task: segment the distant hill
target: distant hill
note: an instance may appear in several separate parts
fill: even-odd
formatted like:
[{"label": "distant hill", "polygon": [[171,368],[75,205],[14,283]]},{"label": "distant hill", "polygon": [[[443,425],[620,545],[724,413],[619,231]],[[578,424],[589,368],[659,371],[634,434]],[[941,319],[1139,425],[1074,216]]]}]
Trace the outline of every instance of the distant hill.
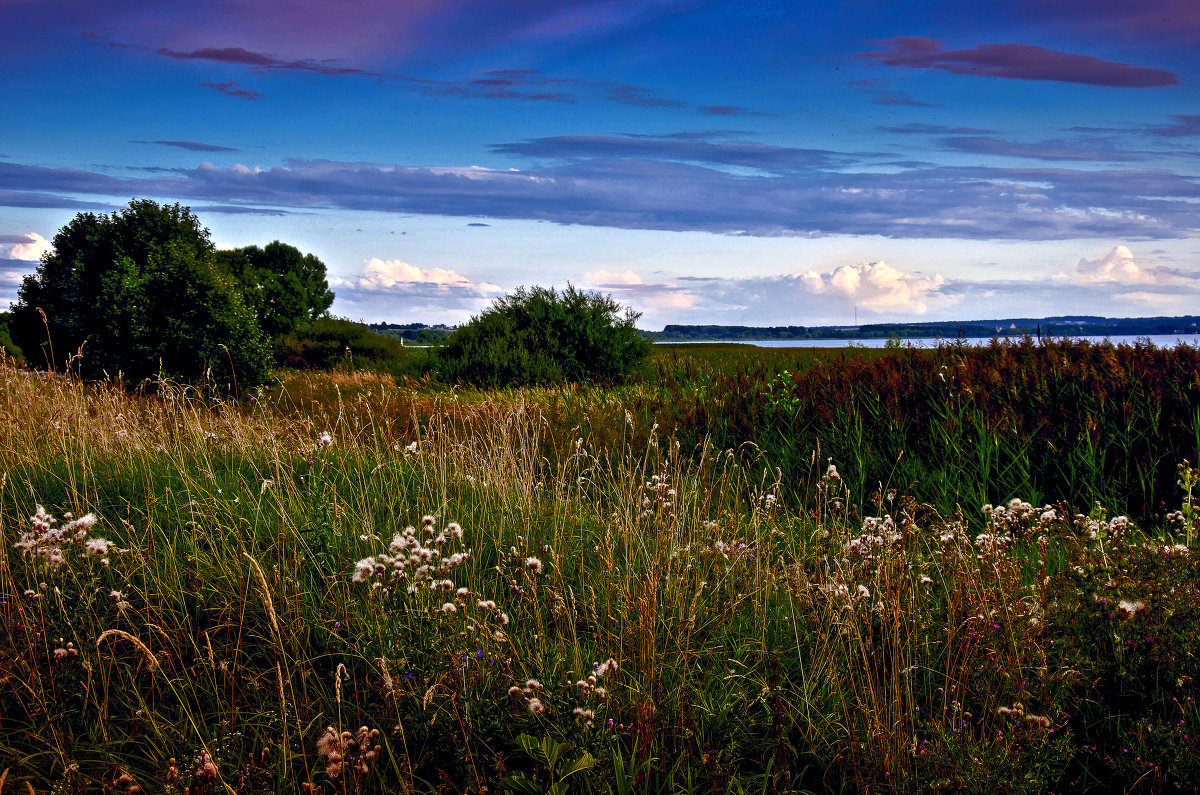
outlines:
[{"label": "distant hill", "polygon": [[870,339],[903,338],[908,339],[1020,337],[1026,334],[1056,337],[1071,336],[1137,336],[1182,333],[1200,333],[1200,316],[1132,318],[1108,318],[1096,316],[1056,316],[1043,318],[1012,318],[983,320],[872,324],[856,326],[778,326],[770,327],[668,324],[661,332],[646,332],[657,342],[794,340],[809,339]]}]

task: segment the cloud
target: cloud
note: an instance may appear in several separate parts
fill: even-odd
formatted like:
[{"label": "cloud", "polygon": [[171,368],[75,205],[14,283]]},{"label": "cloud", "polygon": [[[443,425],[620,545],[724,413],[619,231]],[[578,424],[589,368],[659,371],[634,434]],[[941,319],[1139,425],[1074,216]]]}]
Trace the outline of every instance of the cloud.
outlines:
[{"label": "cloud", "polygon": [[239,150],[225,146],[190,141],[148,140],[135,140],[130,143],[147,144],[152,144],[178,148],[196,152],[235,152]]},{"label": "cloud", "polygon": [[926,312],[931,295],[937,292],[946,282],[942,276],[924,277],[906,273],[880,262],[840,266],[831,272],[825,273],[810,270],[799,276],[804,288],[813,294],[837,296],[869,310],[922,314]]},{"label": "cloud", "polygon": [[44,253],[50,249],[51,243],[35,231],[22,235],[0,235],[0,256],[14,260],[25,261],[39,261]]},{"label": "cloud", "polygon": [[1139,265],[1130,249],[1124,245],[1118,245],[1102,258],[1093,260],[1081,259],[1074,271],[1057,274],[1055,279],[1088,284],[1188,286],[1193,289],[1200,288],[1200,274],[1162,266],[1147,268]]},{"label": "cloud", "polygon": [[712,133],[681,134],[658,137],[641,135],[613,136],[559,136],[531,139],[522,142],[494,145],[491,150],[500,153],[545,159],[568,160],[585,160],[610,158],[689,162],[762,169],[772,171],[783,171],[801,168],[850,164],[851,158],[831,151],[773,146],[750,142],[714,143],[696,138],[711,137]]},{"label": "cloud", "polygon": [[960,299],[946,290],[947,281],[939,275],[927,276],[900,270],[881,262],[868,262],[821,269],[813,268],[792,274],[746,277],[681,277],[676,282],[644,283],[634,272],[588,273],[588,282],[613,292],[614,296],[646,314],[641,325],[646,328],[660,327],[664,323],[706,323],[765,325],[792,324],[816,325],[850,323],[857,313],[866,322],[922,315],[935,308],[945,310]]},{"label": "cloud", "polygon": [[698,110],[708,115],[719,116],[763,116],[767,114],[749,109],[739,105],[721,104],[699,106]]},{"label": "cloud", "polygon": [[862,57],[875,59],[884,65],[923,69],[934,69],[955,74],[999,78],[1063,82],[1114,87],[1141,88],[1177,85],[1179,81],[1176,75],[1167,71],[1108,61],[1090,56],[1047,49],[1039,46],[1015,43],[978,45],[972,49],[946,50],[935,38],[901,37],[885,40],[886,50],[864,53]]},{"label": "cloud", "polygon": [[250,100],[257,100],[265,98],[265,95],[255,90],[238,87],[235,81],[230,80],[222,82],[201,82],[200,86],[212,89],[228,96]]},{"label": "cloud", "polygon": [[[341,285],[373,290],[387,290],[417,284],[445,285],[463,287],[473,287],[471,281],[464,276],[453,271],[439,268],[423,269],[396,259],[385,260],[378,258],[371,258],[365,261],[366,268],[362,275],[354,279],[341,281]],[[492,285],[483,285],[481,289],[499,289]]]},{"label": "cloud", "polygon": [[883,132],[901,134],[955,135],[984,135],[993,132],[989,130],[967,127],[952,127],[945,125],[921,123],[910,123],[905,125],[893,126],[884,126],[875,128]]},{"label": "cloud", "polygon": [[1173,115],[1174,124],[1150,128],[1149,133],[1164,137],[1200,137],[1200,114]]},{"label": "cloud", "polygon": [[1002,140],[985,136],[962,136],[943,139],[942,144],[951,150],[976,154],[1046,160],[1071,161],[1104,161],[1113,162],[1132,161],[1144,159],[1144,154],[1119,148],[1107,142],[1087,142],[1063,140],[1049,140],[1028,144]]},{"label": "cloud", "polygon": [[1138,42],[1153,41],[1162,45],[1200,40],[1200,7],[1192,0],[1020,0],[1009,10],[1021,12],[1038,24],[1067,28],[1105,37],[1129,38]]},{"label": "cloud", "polygon": [[199,60],[246,66],[261,70],[296,70],[322,75],[359,75],[376,77],[385,76],[380,73],[349,66],[341,66],[328,61],[318,61],[309,59],[287,60],[248,50],[241,47],[205,47],[189,51],[178,51],[163,47],[155,50],[155,54],[178,60]]},{"label": "cloud", "polygon": [[659,316],[690,309],[697,304],[698,298],[691,290],[670,282],[647,283],[634,271],[628,269],[620,271],[596,270],[585,272],[583,280],[584,286],[611,295],[622,304],[644,314],[647,321],[655,319]]},{"label": "cloud", "polygon": [[[293,160],[272,167],[204,165],[167,174],[119,178],[75,169],[57,169],[0,162],[0,204],[27,206],[51,196],[98,196],[126,201],[129,195],[248,208],[316,212],[331,209],[495,219],[521,219],[604,227],[775,236],[878,235],[883,237],[1049,240],[1092,237],[1174,239],[1200,236],[1200,178],[1158,169],[941,167],[928,166],[840,169],[839,162],[855,163],[851,157],[798,150],[757,150],[735,142],[732,149],[706,143],[698,149],[677,149],[698,142],[625,140],[617,138],[558,148],[539,145],[527,152],[580,157],[521,169],[410,166],[321,160]],[[679,162],[685,152],[713,163]],[[750,173],[730,167],[733,162],[760,169]],[[640,158],[631,147],[649,143]]]},{"label": "cloud", "polygon": [[448,313],[461,321],[478,312],[503,292],[499,286],[485,282],[476,282],[452,270],[437,268],[421,268],[398,259],[370,258],[364,262],[364,270],[356,276],[330,278],[330,285],[336,291],[338,304],[343,312],[356,311],[371,319],[389,319],[421,317],[445,317]]},{"label": "cloud", "polygon": [[0,257],[0,311],[6,309],[9,304],[16,301],[18,288],[26,276],[31,274],[33,267],[30,262],[18,259],[9,259]]}]

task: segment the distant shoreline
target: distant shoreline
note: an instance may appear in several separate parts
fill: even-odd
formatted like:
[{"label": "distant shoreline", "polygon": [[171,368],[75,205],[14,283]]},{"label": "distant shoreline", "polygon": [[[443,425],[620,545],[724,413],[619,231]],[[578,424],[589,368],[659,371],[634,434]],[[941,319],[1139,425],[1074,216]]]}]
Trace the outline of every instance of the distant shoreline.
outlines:
[{"label": "distant shoreline", "polygon": [[1200,316],[1133,318],[1107,318],[1095,316],[1055,316],[1043,318],[1010,318],[985,320],[874,324],[854,326],[777,326],[769,327],[669,324],[661,332],[642,332],[657,342],[808,342],[827,341],[836,345],[847,341],[890,340],[952,340],[963,339],[989,340],[996,338],[1022,339],[1025,335],[1044,338],[1133,338],[1177,335],[1190,336],[1200,333]]}]

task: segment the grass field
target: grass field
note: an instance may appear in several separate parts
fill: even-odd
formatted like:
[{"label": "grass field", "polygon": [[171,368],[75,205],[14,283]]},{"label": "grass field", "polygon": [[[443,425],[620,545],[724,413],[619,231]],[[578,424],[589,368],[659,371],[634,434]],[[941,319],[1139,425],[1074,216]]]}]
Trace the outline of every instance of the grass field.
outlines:
[{"label": "grass field", "polygon": [[1200,586],[1194,464],[1200,456],[1200,361],[1193,350],[1030,343],[981,349],[793,351],[727,346],[661,346],[643,375],[619,387],[477,391],[365,372],[287,373],[272,387],[236,399],[177,384],[138,394],[2,365],[0,381],[0,792],[648,792],[1193,792],[1200,777]]}]

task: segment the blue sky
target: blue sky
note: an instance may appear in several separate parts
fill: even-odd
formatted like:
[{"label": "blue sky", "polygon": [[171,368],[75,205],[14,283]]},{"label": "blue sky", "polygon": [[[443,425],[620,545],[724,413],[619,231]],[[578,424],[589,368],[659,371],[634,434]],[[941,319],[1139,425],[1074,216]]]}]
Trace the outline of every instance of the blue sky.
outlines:
[{"label": "blue sky", "polygon": [[517,285],[566,285],[601,290],[642,312],[644,329],[671,323],[802,324],[981,318],[1065,314],[1140,316],[1197,313],[1200,287],[1200,6],[1193,0],[1078,0],[823,2],[660,0],[367,0],[353,4],[299,0],[184,2],[180,0],[0,0],[0,306],[11,298],[56,231],[78,211],[112,211],[136,196],[190,205],[222,248],[282,240],[318,255],[328,266],[337,314],[370,321],[459,323]]}]

